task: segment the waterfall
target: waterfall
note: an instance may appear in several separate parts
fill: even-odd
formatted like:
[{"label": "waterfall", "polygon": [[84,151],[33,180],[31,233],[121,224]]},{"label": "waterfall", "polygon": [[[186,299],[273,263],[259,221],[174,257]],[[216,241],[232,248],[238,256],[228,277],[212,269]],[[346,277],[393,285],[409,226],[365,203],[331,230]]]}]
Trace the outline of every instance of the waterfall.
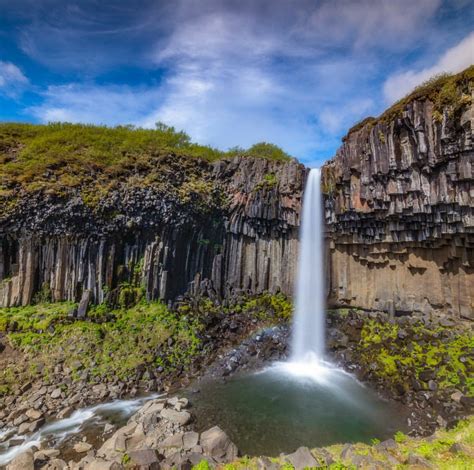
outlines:
[{"label": "waterfall", "polygon": [[296,300],[292,344],[292,354],[291,361],[298,363],[320,360],[323,358],[325,345],[324,336],[325,311],[323,261],[324,261],[322,200],[320,187],[321,175],[320,169],[312,169],[309,174],[304,193],[302,220],[300,232],[300,244],[296,291]]}]

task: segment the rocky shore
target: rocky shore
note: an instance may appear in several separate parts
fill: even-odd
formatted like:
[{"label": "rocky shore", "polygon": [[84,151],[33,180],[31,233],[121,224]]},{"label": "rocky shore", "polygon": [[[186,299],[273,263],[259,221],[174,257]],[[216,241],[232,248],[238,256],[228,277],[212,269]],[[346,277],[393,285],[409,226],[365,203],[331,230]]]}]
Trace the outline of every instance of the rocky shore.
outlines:
[{"label": "rocky shore", "polygon": [[[441,458],[448,465],[457,465],[474,456],[472,441],[474,433],[474,422],[469,420],[452,431],[439,432],[426,440],[410,438],[400,433],[392,439],[370,445],[356,444],[337,445],[312,449],[301,447],[289,454],[282,454],[278,457],[239,457],[239,450],[223,430],[216,426],[200,433],[195,431],[192,407],[186,398],[173,397],[150,400],[134,414],[130,418],[125,426],[113,431],[106,425],[98,441],[94,445],[79,437],[58,448],[53,448],[40,444],[24,451],[6,466],[6,470],[120,470],[131,469],[142,470],[175,469],[211,469],[216,468],[237,469],[244,468],[276,470],[282,468],[300,470],[307,468],[361,468],[390,469],[405,465],[409,468],[428,469],[440,468],[435,463]],[[65,455],[74,456],[66,461]]]}]

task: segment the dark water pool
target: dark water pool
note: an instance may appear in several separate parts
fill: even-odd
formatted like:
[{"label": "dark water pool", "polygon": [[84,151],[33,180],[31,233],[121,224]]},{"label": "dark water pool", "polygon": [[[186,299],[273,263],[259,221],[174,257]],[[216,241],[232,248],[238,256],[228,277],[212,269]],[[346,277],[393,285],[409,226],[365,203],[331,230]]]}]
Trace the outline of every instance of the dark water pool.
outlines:
[{"label": "dark water pool", "polygon": [[351,376],[338,369],[306,365],[285,363],[273,366],[259,373],[232,378],[226,383],[215,381],[200,384],[200,393],[189,394],[199,429],[202,430],[216,424],[225,430],[244,454],[275,456],[282,452],[290,452],[301,446],[315,447],[346,442],[370,442],[372,438],[384,439],[392,436],[398,430],[406,429],[406,409],[382,401],[369,389],[363,386]]}]

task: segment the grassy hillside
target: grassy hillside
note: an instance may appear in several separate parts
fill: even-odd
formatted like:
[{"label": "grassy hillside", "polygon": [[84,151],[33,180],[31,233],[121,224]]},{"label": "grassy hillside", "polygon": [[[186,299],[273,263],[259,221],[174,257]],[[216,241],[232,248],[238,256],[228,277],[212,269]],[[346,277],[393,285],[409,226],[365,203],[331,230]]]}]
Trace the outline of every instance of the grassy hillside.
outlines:
[{"label": "grassy hillside", "polygon": [[170,154],[178,156],[209,161],[240,155],[286,161],[291,157],[277,146],[266,143],[259,143],[248,149],[235,148],[225,152],[214,148],[193,143],[186,133],[158,123],[156,129],[145,129],[128,126],[111,127],[64,123],[53,123],[46,125],[11,123],[2,123],[0,127],[0,198],[8,198],[15,197],[19,191],[45,191],[51,193],[60,193],[66,189],[89,186],[102,188],[112,182],[123,181],[136,174],[148,174],[158,169],[163,158]]}]

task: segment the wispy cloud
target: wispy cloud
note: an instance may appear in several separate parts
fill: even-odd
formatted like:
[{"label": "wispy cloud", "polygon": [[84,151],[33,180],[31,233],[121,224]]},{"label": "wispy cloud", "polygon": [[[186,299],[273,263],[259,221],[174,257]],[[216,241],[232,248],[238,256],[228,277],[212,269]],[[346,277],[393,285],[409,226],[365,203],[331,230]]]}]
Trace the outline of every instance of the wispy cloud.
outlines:
[{"label": "wispy cloud", "polygon": [[442,73],[455,73],[461,71],[474,63],[474,30],[460,42],[442,54],[439,59],[434,65],[418,70],[408,70],[394,75],[388,78],[383,87],[385,96],[388,102],[393,102],[403,97],[415,87],[435,75]]},{"label": "wispy cloud", "polygon": [[11,97],[15,97],[28,83],[28,79],[23,73],[18,66],[10,62],[0,61],[0,94],[4,94]]}]

